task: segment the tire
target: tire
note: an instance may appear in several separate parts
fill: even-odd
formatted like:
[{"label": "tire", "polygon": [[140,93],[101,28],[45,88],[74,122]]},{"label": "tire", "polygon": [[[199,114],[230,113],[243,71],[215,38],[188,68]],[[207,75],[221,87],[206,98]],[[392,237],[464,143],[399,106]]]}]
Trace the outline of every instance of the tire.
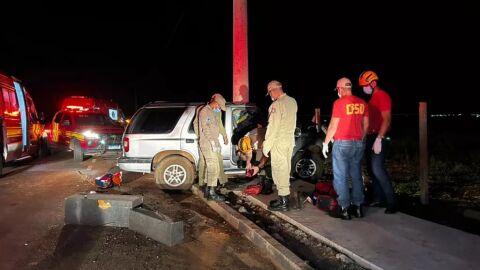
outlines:
[{"label": "tire", "polygon": [[0,179],[3,175],[3,171],[4,163],[3,152],[2,155],[0,157]]},{"label": "tire", "polygon": [[[0,154],[0,179],[3,175],[4,161],[4,155],[5,147],[3,143],[3,139],[2,141],[0,137],[0,141],[2,148],[0,152],[1,156]],[[0,126],[1,128],[1,124]]]},{"label": "tire", "polygon": [[48,146],[48,143],[46,138],[41,138],[40,141],[40,143],[37,155],[40,159],[50,155],[51,154],[50,150]]},{"label": "tire", "polygon": [[323,175],[324,169],[324,163],[322,159],[317,155],[302,151],[297,153],[292,160],[292,167],[293,175],[301,179],[310,181],[315,182]]},{"label": "tire", "polygon": [[154,173],[156,182],[160,188],[165,189],[188,190],[192,185],[194,180],[195,174],[194,166],[190,161],[183,157],[179,156],[169,156],[160,161],[155,167]]},{"label": "tire", "polygon": [[84,161],[85,157],[83,150],[80,145],[80,142],[78,140],[74,140],[73,143],[74,161],[76,161],[80,162]]}]

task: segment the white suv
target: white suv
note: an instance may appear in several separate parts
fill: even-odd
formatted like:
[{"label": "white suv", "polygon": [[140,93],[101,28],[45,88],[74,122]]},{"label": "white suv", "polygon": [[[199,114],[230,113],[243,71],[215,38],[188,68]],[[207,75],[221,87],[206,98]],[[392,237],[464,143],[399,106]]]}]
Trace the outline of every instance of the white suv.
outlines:
[{"label": "white suv", "polygon": [[[118,161],[118,165],[122,170],[135,172],[154,173],[157,184],[162,188],[169,189],[187,189],[191,187],[196,175],[199,157],[197,138],[194,132],[193,125],[196,107],[204,103],[181,103],[153,102],[142,107],[135,113],[123,136],[123,155]],[[227,135],[230,139],[228,145],[222,145],[222,150],[224,169],[227,175],[240,175],[245,173],[242,163],[238,161],[238,157],[235,153],[235,146],[232,142],[237,140],[256,125],[254,121],[259,114],[255,104],[236,104],[226,103],[226,110],[222,116]],[[297,176],[305,175],[305,168],[309,172],[308,177],[318,177],[323,171],[323,163],[316,157],[304,158],[306,150],[298,142],[294,150],[293,167]],[[219,142],[223,141],[219,136]]]}]

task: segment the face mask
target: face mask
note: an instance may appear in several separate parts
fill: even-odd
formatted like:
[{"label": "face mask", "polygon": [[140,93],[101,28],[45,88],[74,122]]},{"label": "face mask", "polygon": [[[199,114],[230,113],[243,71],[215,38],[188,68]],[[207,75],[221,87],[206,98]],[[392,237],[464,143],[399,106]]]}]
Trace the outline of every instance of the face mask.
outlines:
[{"label": "face mask", "polygon": [[370,86],[364,86],[363,89],[364,93],[368,94],[368,95],[372,94],[373,90],[374,89]]},{"label": "face mask", "polygon": [[221,112],[222,111],[218,108],[214,108],[213,111],[217,113]]}]

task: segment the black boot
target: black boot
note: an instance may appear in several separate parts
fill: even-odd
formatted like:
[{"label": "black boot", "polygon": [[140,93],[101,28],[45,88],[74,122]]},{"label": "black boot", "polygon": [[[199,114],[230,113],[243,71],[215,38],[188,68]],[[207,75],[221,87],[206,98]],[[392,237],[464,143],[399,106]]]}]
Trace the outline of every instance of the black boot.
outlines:
[{"label": "black boot", "polygon": [[269,195],[269,194],[273,193],[272,187],[273,183],[272,179],[269,179],[265,177],[262,177],[262,182],[261,180],[262,188],[261,194],[265,195]]},{"label": "black boot", "polygon": [[279,196],[278,200],[274,201],[271,202],[269,207],[268,209],[272,211],[289,211],[289,201],[288,196]]},{"label": "black boot", "polygon": [[350,215],[351,215],[357,218],[363,218],[364,216],[363,207],[362,205],[356,206],[358,205],[351,205],[349,209]]},{"label": "black boot", "polygon": [[215,187],[215,191],[217,194],[221,194],[221,189],[225,187],[225,184],[220,184]]},{"label": "black boot", "polygon": [[201,186],[199,186],[199,190],[203,193],[205,199],[206,197],[207,199],[207,185],[205,184]]},{"label": "black boot", "polygon": [[280,199],[281,198],[276,198],[278,199],[272,200],[269,202],[269,206],[271,206],[279,203]]},{"label": "black boot", "polygon": [[396,205],[392,204],[388,205],[387,206],[384,213],[387,214],[393,214],[397,212],[398,211]]},{"label": "black boot", "polygon": [[346,207],[344,208],[342,208],[340,215],[341,219],[348,220],[352,219],[351,218],[351,217],[348,210],[350,208]]},{"label": "black boot", "polygon": [[221,201],[225,201],[225,197],[222,195],[216,193],[215,191],[215,187],[211,186],[213,187],[208,186],[210,187],[207,187],[207,200]]}]

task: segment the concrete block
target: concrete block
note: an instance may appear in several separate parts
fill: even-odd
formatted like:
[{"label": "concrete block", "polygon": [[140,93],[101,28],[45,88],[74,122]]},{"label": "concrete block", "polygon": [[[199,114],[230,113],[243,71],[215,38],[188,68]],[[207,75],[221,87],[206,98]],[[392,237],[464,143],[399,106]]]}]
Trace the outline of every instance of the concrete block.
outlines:
[{"label": "concrete block", "polygon": [[72,224],[98,226],[128,227],[130,210],[142,204],[143,200],[143,196],[104,194],[89,194],[87,195],[79,194],[68,196],[65,200],[65,224]]},{"label": "concrete block", "polygon": [[131,210],[129,220],[129,229],[133,230],[168,246],[173,246],[179,243],[181,243],[184,238],[184,224],[182,221],[176,222],[172,221],[168,216],[145,209],[139,208]]},{"label": "concrete block", "polygon": [[143,204],[143,196],[135,195],[127,195],[111,194],[107,194],[95,193],[93,194],[87,194],[87,199],[96,200],[102,200],[115,201],[115,204],[122,207],[126,207],[132,209],[137,207]]}]

